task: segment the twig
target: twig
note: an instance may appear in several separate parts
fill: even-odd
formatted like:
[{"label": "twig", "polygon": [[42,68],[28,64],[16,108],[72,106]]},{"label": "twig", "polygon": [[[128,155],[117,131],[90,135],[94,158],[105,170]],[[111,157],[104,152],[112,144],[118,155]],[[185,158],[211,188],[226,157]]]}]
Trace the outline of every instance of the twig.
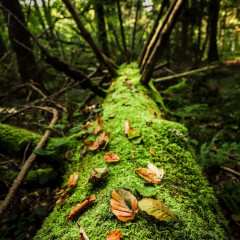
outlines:
[{"label": "twig", "polygon": [[224,166],[220,166],[220,168],[224,170],[229,172],[238,176],[240,176],[240,172],[238,172],[230,168]]},{"label": "twig", "polygon": [[[32,164],[36,157],[36,153],[32,152],[21,169],[20,172],[14,181],[6,197],[3,202],[0,206],[0,216],[2,216],[7,208],[11,202],[17,190],[24,178],[28,172]],[[35,149],[39,148],[43,148],[51,132],[51,130],[54,126],[56,123],[58,119],[58,113],[56,109],[47,107],[34,107],[36,108],[44,110],[52,113],[53,115],[53,117],[49,125],[49,129],[47,129],[41,139],[37,145]]]},{"label": "twig", "polygon": [[26,155],[30,145],[33,141],[33,139],[31,138],[28,143],[24,151],[23,161],[22,162],[22,166],[24,164],[26,159]]},{"label": "twig", "polygon": [[3,165],[9,163],[14,162],[14,160],[8,160],[10,161],[0,162],[0,165]]}]

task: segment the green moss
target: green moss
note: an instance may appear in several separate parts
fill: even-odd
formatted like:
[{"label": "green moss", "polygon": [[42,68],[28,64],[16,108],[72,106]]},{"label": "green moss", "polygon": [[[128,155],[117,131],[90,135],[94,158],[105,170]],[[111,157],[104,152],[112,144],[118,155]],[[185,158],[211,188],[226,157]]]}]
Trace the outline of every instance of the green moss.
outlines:
[{"label": "green moss", "polygon": [[[109,143],[105,150],[90,151],[84,156],[80,155],[79,149],[82,145],[81,134],[72,136],[70,140],[74,154],[72,162],[68,164],[68,169],[64,177],[66,182],[70,174],[77,170],[80,174],[78,184],[71,197],[58,206],[54,210],[45,221],[41,229],[34,239],[75,239],[79,237],[77,222],[82,226],[90,239],[97,240],[106,239],[107,233],[114,229],[121,229],[125,239],[227,239],[227,224],[222,215],[212,189],[202,175],[199,167],[192,156],[188,141],[186,128],[180,124],[160,119],[162,115],[156,103],[150,97],[153,91],[141,85],[139,81],[140,75],[135,62],[134,64],[121,66],[119,70],[119,76],[113,83],[103,104],[104,131],[111,131]],[[139,184],[143,185],[146,182],[135,173],[136,168],[147,166],[148,160],[159,166],[163,166],[165,172],[164,179],[155,187],[157,191],[156,198],[162,201],[169,207],[179,220],[177,221],[161,222],[141,211],[133,221],[124,223],[119,221],[111,211],[110,204],[111,194],[114,188],[122,188],[129,189],[140,201],[141,197],[136,189]],[[72,207],[93,194],[97,196],[93,206],[79,216],[72,220],[66,221],[65,217],[71,212]],[[92,168],[100,168],[108,165],[110,172],[101,182],[93,184],[85,182],[91,174]],[[134,139],[130,140],[124,135],[124,124],[126,119],[130,120],[131,128],[141,131],[141,144],[134,144]],[[106,152],[113,152],[119,155],[121,159],[118,163],[106,163],[103,157]],[[149,151],[151,147],[158,156],[153,157]],[[154,110],[158,116],[152,114]],[[134,157],[131,155],[134,150]],[[115,118],[110,118],[114,114]]]}]

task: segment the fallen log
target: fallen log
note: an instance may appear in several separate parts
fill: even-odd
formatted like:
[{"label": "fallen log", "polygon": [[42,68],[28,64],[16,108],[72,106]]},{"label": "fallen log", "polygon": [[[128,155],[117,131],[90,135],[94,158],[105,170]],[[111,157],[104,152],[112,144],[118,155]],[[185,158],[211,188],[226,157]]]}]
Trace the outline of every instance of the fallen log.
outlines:
[{"label": "fallen log", "polygon": [[211,66],[207,66],[202,68],[196,69],[189,71],[173,75],[160,78],[155,79],[154,83],[158,83],[160,82],[167,81],[179,78],[184,77],[188,75],[194,74],[198,72],[201,72],[213,69],[219,66],[220,65],[213,65]]},{"label": "fallen log", "polygon": [[[64,177],[66,183],[73,172],[79,172],[79,179],[75,190],[71,196],[54,208],[53,212],[47,217],[43,225],[34,238],[35,240],[44,239],[79,239],[79,228],[76,222],[83,228],[89,238],[99,240],[106,239],[109,232],[115,229],[121,229],[124,239],[228,239],[227,223],[222,214],[216,198],[206,179],[202,175],[200,168],[195,161],[187,134],[187,129],[181,124],[164,120],[155,100],[157,93],[140,83],[141,76],[136,63],[119,67],[119,76],[113,83],[103,104],[103,132],[111,131],[109,141],[105,149],[88,150],[84,156],[79,150],[87,140],[95,140],[95,135],[83,140],[81,133],[69,137],[72,147],[73,155]],[[110,203],[112,191],[117,188],[127,189],[140,201],[150,190],[155,193],[151,197],[161,201],[171,210],[178,220],[166,221],[160,221],[148,215],[140,209],[134,220],[125,223],[118,220],[111,210]],[[160,183],[146,186],[146,181],[136,174],[136,168],[146,168],[149,161],[159,167],[163,166],[164,176]],[[96,198],[95,203],[83,213],[70,220],[65,220],[73,207],[92,195]],[[108,166],[110,173],[97,183],[87,183],[86,180],[90,177],[93,168],[101,168]],[[141,132],[141,136],[130,140],[125,133],[124,125],[127,118],[130,122],[131,128]],[[115,163],[109,163],[105,161],[104,156],[107,152],[114,152],[120,157],[120,161]],[[149,149],[153,149],[156,156],[152,155]]]}]

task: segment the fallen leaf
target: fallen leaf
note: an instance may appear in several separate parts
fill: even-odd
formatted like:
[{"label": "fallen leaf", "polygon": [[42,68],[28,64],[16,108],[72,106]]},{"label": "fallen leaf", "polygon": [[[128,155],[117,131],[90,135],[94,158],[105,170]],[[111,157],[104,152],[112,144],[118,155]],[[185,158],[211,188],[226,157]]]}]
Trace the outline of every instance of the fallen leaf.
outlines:
[{"label": "fallen leaf", "polygon": [[104,159],[108,162],[116,162],[120,161],[120,158],[117,154],[109,152],[110,153],[106,153],[104,156]]},{"label": "fallen leaf", "polygon": [[90,178],[87,181],[87,183],[91,183],[97,181],[105,176],[109,173],[109,170],[107,166],[103,168],[93,168]]},{"label": "fallen leaf", "polygon": [[81,127],[82,129],[86,129],[94,124],[93,122],[88,122],[83,126]]},{"label": "fallen leaf", "polygon": [[152,123],[152,121],[148,121],[147,123],[146,121],[146,126],[149,127],[150,127],[150,126]]},{"label": "fallen leaf", "polygon": [[135,188],[139,193],[141,195],[144,197],[151,197],[156,195],[157,194],[157,190],[153,187],[149,186],[144,186],[144,184],[142,184],[136,183]]},{"label": "fallen leaf", "polygon": [[105,148],[108,142],[110,136],[110,132],[105,133],[105,132],[101,134],[96,138],[96,141],[90,141],[84,142],[85,146],[90,150],[95,150],[99,148],[100,146],[102,149],[106,149]]},{"label": "fallen leaf", "polygon": [[59,192],[57,193],[59,194],[63,192],[68,188],[76,185],[77,184],[78,174],[77,173],[73,173],[69,178],[69,179],[68,183],[64,186],[62,190]]},{"label": "fallen leaf", "polygon": [[65,154],[65,158],[70,161],[71,160],[73,155],[73,151],[71,150],[67,151]]},{"label": "fallen leaf", "polygon": [[134,129],[129,129],[128,134],[128,139],[132,139],[138,137],[142,136],[141,135],[141,132]]},{"label": "fallen leaf", "polygon": [[94,132],[93,133],[93,134],[97,134],[98,132],[102,130],[104,121],[99,117],[96,117],[96,120],[98,124],[95,128]]},{"label": "fallen leaf", "polygon": [[111,206],[112,211],[117,217],[120,221],[126,222],[134,219],[138,212],[138,203],[136,197],[134,196],[128,191],[124,189],[114,189],[112,193],[112,196],[110,204]]},{"label": "fallen leaf", "polygon": [[95,200],[95,195],[92,196],[84,200],[79,204],[78,204],[72,209],[70,213],[66,218],[66,220],[68,220],[85,211],[86,209],[87,208],[92,205]]},{"label": "fallen leaf", "polygon": [[158,168],[156,166],[149,162],[148,164],[148,168],[139,168],[136,170],[139,175],[146,180],[150,182],[155,184],[159,183],[162,179],[164,174],[163,167]]},{"label": "fallen leaf", "polygon": [[89,240],[89,239],[87,235],[82,227],[79,228],[79,232],[80,238],[77,240]]},{"label": "fallen leaf", "polygon": [[130,122],[131,121],[127,120],[125,122],[125,134],[128,134],[130,129]]},{"label": "fallen leaf", "polygon": [[65,199],[69,197],[69,195],[68,194],[64,194],[62,195],[61,195],[59,200],[56,201],[56,204],[58,204],[62,203]]},{"label": "fallen leaf", "polygon": [[141,200],[140,200],[138,204],[138,206],[142,209],[140,210],[146,211],[149,215],[153,216],[157,219],[161,221],[165,221],[168,217],[170,217],[176,220],[177,220],[176,216],[171,212],[171,210],[160,201],[155,199],[149,198],[145,198]]},{"label": "fallen leaf", "polygon": [[135,156],[134,155],[135,151],[133,149],[131,152],[133,159]]},{"label": "fallen leaf", "polygon": [[112,230],[112,231],[108,233],[107,238],[107,240],[121,240],[123,236],[122,235],[122,231],[120,230]]},{"label": "fallen leaf", "polygon": [[81,155],[85,155],[87,148],[85,145],[83,145],[79,148],[81,149],[79,150]]},{"label": "fallen leaf", "polygon": [[150,153],[154,156],[156,156],[156,155],[153,150],[154,149],[150,149]]}]

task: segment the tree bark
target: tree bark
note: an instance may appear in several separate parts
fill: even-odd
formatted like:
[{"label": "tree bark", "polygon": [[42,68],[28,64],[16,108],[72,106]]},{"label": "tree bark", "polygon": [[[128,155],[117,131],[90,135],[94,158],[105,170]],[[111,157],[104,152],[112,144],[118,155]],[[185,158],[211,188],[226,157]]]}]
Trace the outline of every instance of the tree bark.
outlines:
[{"label": "tree bark", "polygon": [[154,48],[146,63],[144,68],[142,69],[141,67],[142,75],[141,82],[147,85],[149,82],[151,78],[154,68],[155,65],[162,53],[167,43],[173,28],[175,25],[187,0],[177,0],[177,1],[169,15],[168,21],[165,23],[161,31],[157,41],[154,46]]},{"label": "tree bark", "polygon": [[[103,104],[104,132],[111,131],[109,142],[105,149],[100,149],[95,151],[87,150],[85,155],[80,154],[79,150],[85,141],[90,139],[83,139],[81,132],[69,137],[69,149],[73,150],[72,160],[67,162],[68,167],[64,176],[65,182],[73,172],[79,172],[78,186],[71,192],[71,196],[53,210],[49,217],[45,221],[41,229],[34,238],[35,240],[46,239],[78,239],[79,235],[77,223],[83,228],[90,239],[102,240],[107,238],[108,232],[114,229],[121,229],[125,239],[188,239],[192,240],[199,239],[228,239],[227,224],[223,217],[212,189],[202,175],[200,168],[192,155],[186,128],[180,124],[168,121],[162,119],[161,113],[156,103],[151,97],[152,95],[156,99],[161,96],[157,93],[142,85],[139,80],[141,76],[136,64],[120,68],[120,77],[114,82],[106,99]],[[120,222],[112,212],[110,206],[111,192],[117,188],[127,189],[140,201],[149,190],[155,196],[150,196],[163,202],[177,217],[178,221],[159,221],[140,210],[133,221],[125,223]],[[149,161],[164,168],[164,176],[161,182],[152,186],[145,186],[146,181],[136,174],[136,168],[146,168]],[[72,208],[86,198],[93,195],[97,198],[95,203],[84,212],[72,220],[64,220]],[[106,177],[95,183],[85,183],[91,174],[93,168],[105,167],[107,165],[110,171]],[[127,118],[130,122],[132,128],[141,132],[142,136],[137,139],[129,139],[124,133],[124,123]],[[105,162],[104,155],[107,151],[115,153],[120,156],[120,162],[113,164]],[[13,139],[18,132],[13,130],[11,135],[0,140],[7,142],[9,138]],[[157,157],[152,156],[149,151],[151,147],[157,155]],[[125,85],[124,78],[127,78],[131,88]],[[2,123],[0,124],[0,136],[1,132]],[[134,88],[138,92],[132,92]],[[114,118],[110,117],[114,114]]]},{"label": "tree bark", "polygon": [[4,41],[1,34],[0,35],[0,59],[7,51],[7,49]]},{"label": "tree bark", "polygon": [[208,57],[208,61],[210,62],[214,61],[218,61],[219,57],[218,58],[217,41],[217,28],[218,18],[220,6],[220,0],[213,0],[209,1],[209,31],[210,29],[209,37],[209,42]]},{"label": "tree bark", "polygon": [[91,47],[97,58],[100,63],[104,65],[112,76],[116,76],[116,72],[112,64],[108,58],[104,55],[94,42],[90,34],[84,26],[79,17],[76,11],[73,6],[70,2],[69,0],[63,0],[63,1],[65,4],[76,23],[83,37],[88,43],[90,47]]}]

